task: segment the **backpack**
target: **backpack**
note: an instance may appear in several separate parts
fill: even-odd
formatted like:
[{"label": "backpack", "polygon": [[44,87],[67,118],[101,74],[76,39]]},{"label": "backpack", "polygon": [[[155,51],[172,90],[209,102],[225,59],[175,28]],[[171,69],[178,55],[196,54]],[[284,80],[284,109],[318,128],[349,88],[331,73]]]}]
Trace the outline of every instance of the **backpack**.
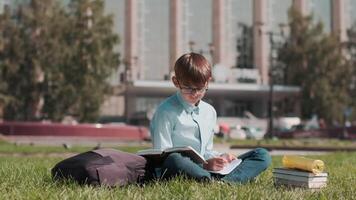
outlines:
[{"label": "backpack", "polygon": [[66,159],[56,164],[51,171],[54,180],[59,180],[72,179],[81,184],[112,186],[123,186],[132,183],[140,184],[144,181],[146,161],[144,157],[134,154],[112,149],[98,149],[79,154],[75,156]]}]

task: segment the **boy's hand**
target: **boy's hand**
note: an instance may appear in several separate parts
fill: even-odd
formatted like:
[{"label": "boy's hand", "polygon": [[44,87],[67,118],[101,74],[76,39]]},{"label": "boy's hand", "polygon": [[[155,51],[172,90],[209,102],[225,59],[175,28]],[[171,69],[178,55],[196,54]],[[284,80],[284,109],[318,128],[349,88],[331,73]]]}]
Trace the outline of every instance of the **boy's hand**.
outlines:
[{"label": "boy's hand", "polygon": [[229,163],[234,160],[238,158],[234,155],[229,153],[225,153],[223,154],[219,157],[222,157],[226,159],[228,163]]},{"label": "boy's hand", "polygon": [[212,171],[217,171],[222,169],[228,162],[224,157],[214,157],[216,158],[212,158],[207,160],[207,164],[204,164],[204,169]]}]

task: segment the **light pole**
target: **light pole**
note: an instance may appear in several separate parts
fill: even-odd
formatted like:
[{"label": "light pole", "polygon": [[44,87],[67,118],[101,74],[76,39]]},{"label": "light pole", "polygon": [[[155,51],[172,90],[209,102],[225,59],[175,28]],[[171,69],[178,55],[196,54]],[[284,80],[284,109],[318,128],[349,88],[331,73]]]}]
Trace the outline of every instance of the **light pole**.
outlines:
[{"label": "light pole", "polygon": [[276,79],[275,81],[277,63],[276,60],[278,57],[278,50],[281,46],[283,42],[276,42],[274,37],[277,36],[284,38],[285,36],[285,32],[284,27],[287,26],[283,24],[279,24],[281,30],[280,33],[276,33],[271,31],[264,33],[269,36],[270,48],[270,54],[269,58],[270,60],[270,64],[268,72],[269,82],[268,105],[268,127],[266,135],[265,133],[265,138],[273,138],[274,136],[274,86]]},{"label": "light pole", "polygon": [[123,85],[124,83],[125,88],[124,93],[124,101],[125,107],[124,112],[126,123],[130,123],[132,112],[132,106],[129,105],[132,104],[132,95],[129,91],[129,87],[136,78],[136,76],[133,71],[132,66],[133,65],[136,67],[139,60],[139,56],[135,56],[131,58],[133,59],[125,60],[124,63],[125,67]]},{"label": "light pole", "polygon": [[274,100],[274,90],[273,92],[274,86],[274,58],[274,51],[273,53],[275,46],[273,37],[274,33],[272,32],[268,32],[270,44],[270,64],[268,73],[269,79],[269,86],[268,105],[268,127],[267,132],[265,136],[267,138],[273,138],[274,136],[274,132],[273,134],[274,128],[274,121],[273,123],[274,116],[273,112]]}]

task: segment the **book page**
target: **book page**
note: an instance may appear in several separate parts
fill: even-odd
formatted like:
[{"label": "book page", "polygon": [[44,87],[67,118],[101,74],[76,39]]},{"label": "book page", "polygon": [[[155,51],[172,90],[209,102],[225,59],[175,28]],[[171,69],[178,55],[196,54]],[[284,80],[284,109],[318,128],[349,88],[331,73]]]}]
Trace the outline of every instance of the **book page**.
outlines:
[{"label": "book page", "polygon": [[156,149],[144,149],[146,150],[141,150],[137,152],[137,155],[142,155],[140,156],[149,155],[160,155],[162,154],[162,150]]},{"label": "book page", "polygon": [[176,152],[181,154],[184,156],[188,157],[194,162],[199,163],[197,164],[206,163],[205,159],[199,154],[196,150],[189,146],[185,146],[183,147],[174,147],[163,150],[164,151],[157,149],[151,149],[141,150],[137,152],[137,155],[143,156],[150,159],[155,161],[155,162],[159,161],[163,161],[170,153],[174,153]]},{"label": "book page", "polygon": [[177,147],[173,147],[165,149],[164,152],[168,153],[175,152],[190,151],[195,151],[192,147],[188,146],[181,146]]},{"label": "book page", "polygon": [[272,172],[275,173],[283,174],[287,174],[299,176],[312,177],[325,177],[329,175],[326,172],[315,174],[311,172],[301,170],[285,168],[281,168],[277,167],[278,168],[274,168]]},{"label": "book page", "polygon": [[169,154],[169,153],[173,153],[175,152],[180,153],[184,156],[186,156],[190,158],[193,161],[199,164],[204,163],[206,163],[205,159],[199,154],[196,150],[189,146],[185,146],[187,147],[175,147],[169,148],[165,150],[164,149],[164,153]]},{"label": "book page", "polygon": [[228,174],[239,165],[242,161],[241,159],[236,159],[232,161],[228,164],[221,170],[217,171],[210,171],[208,172],[215,173],[219,174],[224,175]]}]

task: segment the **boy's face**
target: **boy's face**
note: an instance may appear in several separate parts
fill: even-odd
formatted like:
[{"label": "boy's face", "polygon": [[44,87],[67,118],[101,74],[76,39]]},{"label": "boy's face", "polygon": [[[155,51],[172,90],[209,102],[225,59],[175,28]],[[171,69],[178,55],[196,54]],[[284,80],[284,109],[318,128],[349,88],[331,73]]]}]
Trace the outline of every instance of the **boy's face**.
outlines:
[{"label": "boy's face", "polygon": [[182,96],[184,99],[184,100],[193,105],[194,105],[200,101],[204,96],[208,88],[208,82],[207,82],[204,84],[199,85],[195,85],[191,83],[186,83],[179,81],[176,77],[172,77],[172,80],[175,86],[180,89]]}]

